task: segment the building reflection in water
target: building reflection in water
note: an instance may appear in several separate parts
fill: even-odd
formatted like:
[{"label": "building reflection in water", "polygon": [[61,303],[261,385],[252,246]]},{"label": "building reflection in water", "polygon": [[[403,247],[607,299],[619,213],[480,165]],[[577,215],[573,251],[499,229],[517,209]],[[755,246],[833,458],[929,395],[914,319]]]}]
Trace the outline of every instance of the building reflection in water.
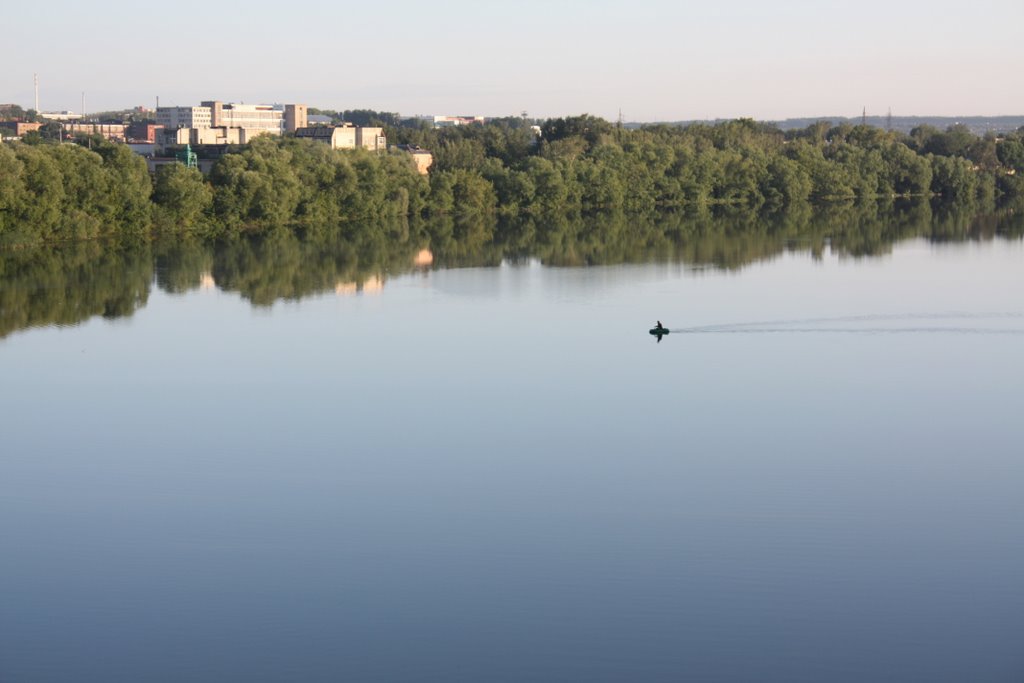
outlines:
[{"label": "building reflection in water", "polygon": [[373,276],[360,283],[354,282],[340,282],[335,285],[335,294],[340,296],[345,295],[351,295],[361,293],[365,294],[374,293],[379,293],[384,288],[384,281],[382,277],[378,276]]},{"label": "building reflection in water", "polygon": [[[379,293],[384,288],[384,280],[382,276],[372,276],[361,282],[350,281],[337,283],[334,288],[335,294],[341,296],[360,294]],[[433,264],[434,258],[433,253],[428,249],[422,249],[413,256],[412,266],[420,268],[424,268]]]}]

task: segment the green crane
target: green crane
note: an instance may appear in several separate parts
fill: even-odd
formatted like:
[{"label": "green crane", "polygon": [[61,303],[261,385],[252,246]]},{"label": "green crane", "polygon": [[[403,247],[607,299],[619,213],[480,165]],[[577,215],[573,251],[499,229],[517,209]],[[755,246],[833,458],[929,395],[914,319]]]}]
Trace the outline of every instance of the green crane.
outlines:
[{"label": "green crane", "polygon": [[177,160],[190,168],[198,168],[198,159],[196,154],[192,150],[190,144],[186,144],[184,148],[175,155]]}]

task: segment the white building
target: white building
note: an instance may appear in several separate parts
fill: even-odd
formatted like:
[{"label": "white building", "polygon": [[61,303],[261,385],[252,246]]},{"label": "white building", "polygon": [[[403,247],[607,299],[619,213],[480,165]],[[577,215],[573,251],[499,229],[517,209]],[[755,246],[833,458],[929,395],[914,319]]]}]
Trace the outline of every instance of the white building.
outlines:
[{"label": "white building", "polygon": [[285,120],[283,108],[276,108],[271,105],[224,104],[218,101],[205,101],[201,103],[211,111],[211,126],[218,127],[241,128],[249,132],[250,138],[257,131],[278,135],[285,133]]},{"label": "white building", "polygon": [[430,122],[435,128],[467,125],[475,123],[481,124],[485,123],[485,117],[481,116],[471,116],[467,115],[461,116],[439,115],[425,115],[418,118]]},{"label": "white building", "polygon": [[40,112],[39,116],[44,119],[51,121],[76,121],[82,119],[83,115],[68,111],[62,111],[60,112]]},{"label": "white building", "polygon": [[212,114],[209,107],[200,106],[198,107],[158,107],[156,114],[157,125],[162,125],[168,130],[183,128],[209,128],[212,124]]}]

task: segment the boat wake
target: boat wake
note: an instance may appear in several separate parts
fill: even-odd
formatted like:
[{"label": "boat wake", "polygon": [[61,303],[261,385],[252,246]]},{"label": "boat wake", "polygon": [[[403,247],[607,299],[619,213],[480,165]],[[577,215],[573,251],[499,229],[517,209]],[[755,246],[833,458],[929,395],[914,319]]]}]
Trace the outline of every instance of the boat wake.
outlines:
[{"label": "boat wake", "polygon": [[[928,334],[1009,335],[1024,335],[1024,312],[992,312],[984,313],[951,312],[947,313],[907,314],[880,314],[822,318],[812,318],[729,323],[669,329],[672,333],[685,334],[762,334],[779,333],[878,334]],[[999,323],[1018,323],[1000,327]]]}]

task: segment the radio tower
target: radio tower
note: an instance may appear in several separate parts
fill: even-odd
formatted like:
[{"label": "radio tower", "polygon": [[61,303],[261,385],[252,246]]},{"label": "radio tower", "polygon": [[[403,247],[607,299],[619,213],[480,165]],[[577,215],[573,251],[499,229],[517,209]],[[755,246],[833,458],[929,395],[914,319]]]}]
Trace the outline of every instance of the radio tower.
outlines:
[{"label": "radio tower", "polygon": [[862,111],[862,125],[866,125],[866,106],[865,106]]}]

